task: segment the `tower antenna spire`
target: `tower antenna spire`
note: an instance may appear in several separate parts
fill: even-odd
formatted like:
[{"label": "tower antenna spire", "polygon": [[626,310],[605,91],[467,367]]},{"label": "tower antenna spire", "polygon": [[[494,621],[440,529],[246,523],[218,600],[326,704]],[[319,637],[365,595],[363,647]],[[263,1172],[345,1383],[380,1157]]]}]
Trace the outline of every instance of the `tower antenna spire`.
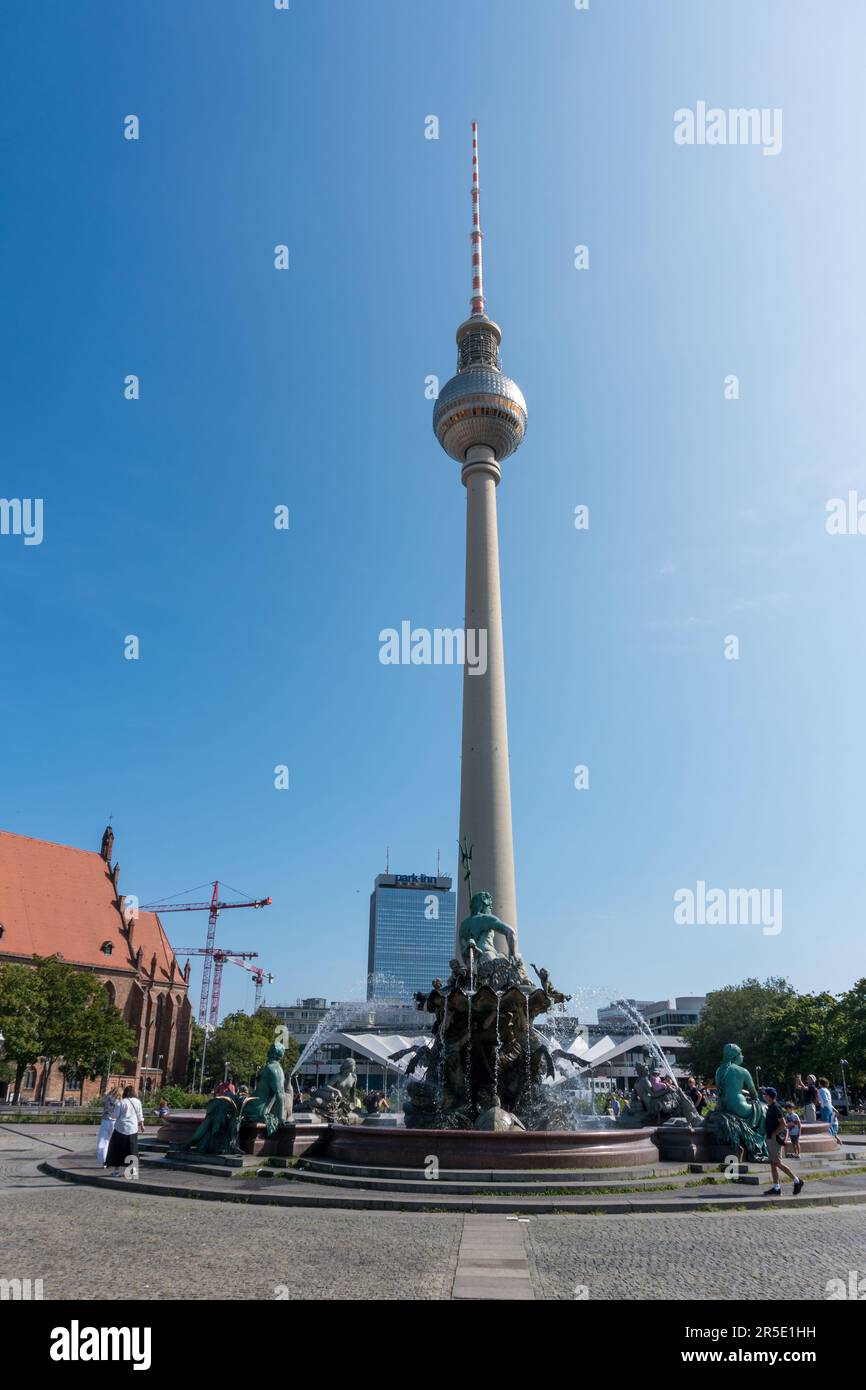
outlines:
[{"label": "tower antenna spire", "polygon": [[472,248],[472,282],[471,315],[485,317],[485,303],[483,289],[483,261],[482,248],[483,236],[480,225],[480,198],[477,131],[477,122],[472,121],[472,178],[471,193],[473,208],[471,240]]}]

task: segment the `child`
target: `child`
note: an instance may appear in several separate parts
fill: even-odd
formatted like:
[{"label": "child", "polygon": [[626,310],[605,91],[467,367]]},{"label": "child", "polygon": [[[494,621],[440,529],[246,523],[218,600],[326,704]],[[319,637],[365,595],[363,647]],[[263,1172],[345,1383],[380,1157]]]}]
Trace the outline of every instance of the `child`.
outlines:
[{"label": "child", "polygon": [[801,1129],[801,1119],[795,1108],[794,1103],[789,1101],[785,1105],[785,1124],[787,1128],[787,1141],[791,1148],[792,1155],[796,1158],[800,1158],[800,1149],[799,1144]]},{"label": "child", "polygon": [[832,1114],[829,1126],[830,1133],[835,1139],[837,1146],[841,1147],[843,1142],[839,1136],[839,1113],[835,1107],[831,1107]]}]

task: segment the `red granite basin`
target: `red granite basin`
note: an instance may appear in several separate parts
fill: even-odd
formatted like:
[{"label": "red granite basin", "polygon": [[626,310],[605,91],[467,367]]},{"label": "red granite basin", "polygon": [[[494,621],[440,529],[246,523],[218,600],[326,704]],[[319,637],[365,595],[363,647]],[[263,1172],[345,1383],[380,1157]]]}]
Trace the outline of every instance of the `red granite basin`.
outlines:
[{"label": "red granite basin", "polygon": [[448,1170],[494,1169],[499,1170],[613,1168],[657,1163],[659,1156],[652,1129],[598,1129],[579,1131],[487,1131],[440,1129],[383,1129],[332,1124],[325,1157],[336,1162],[374,1167],[423,1168],[430,1157],[435,1155],[441,1168]]}]

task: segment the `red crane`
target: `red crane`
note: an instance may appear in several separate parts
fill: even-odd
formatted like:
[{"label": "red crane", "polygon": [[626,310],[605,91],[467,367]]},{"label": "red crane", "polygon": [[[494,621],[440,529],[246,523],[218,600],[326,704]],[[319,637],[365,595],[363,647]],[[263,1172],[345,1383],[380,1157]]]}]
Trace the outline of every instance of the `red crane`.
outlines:
[{"label": "red crane", "polygon": [[214,964],[212,989],[208,1022],[212,1028],[216,1028],[218,1021],[223,966],[227,961],[257,974],[265,975],[262,970],[245,964],[246,960],[258,958],[258,952],[236,952],[226,948],[214,948],[211,953],[206,948],[177,948],[176,954],[190,956],[190,955],[211,956]]},{"label": "red crane", "polygon": [[242,960],[235,959],[233,955],[228,957],[229,961],[234,965],[239,965],[241,970],[248,970],[256,983],[256,1006],[254,1006],[253,1013],[258,1013],[261,1006],[261,992],[266,984],[274,984],[274,976],[261,965],[248,965]]},{"label": "red crane", "polygon": [[205,948],[200,953],[204,955],[203,976],[198,1016],[198,1024],[203,1028],[208,1020],[208,1005],[215,948],[215,934],[217,918],[220,911],[235,908],[262,908],[273,904],[270,897],[256,900],[233,902],[219,900],[219,882],[214,880],[211,901],[170,904],[154,904],[143,906],[141,910],[151,911],[161,914],[166,912],[200,910],[209,911],[207,939]]}]

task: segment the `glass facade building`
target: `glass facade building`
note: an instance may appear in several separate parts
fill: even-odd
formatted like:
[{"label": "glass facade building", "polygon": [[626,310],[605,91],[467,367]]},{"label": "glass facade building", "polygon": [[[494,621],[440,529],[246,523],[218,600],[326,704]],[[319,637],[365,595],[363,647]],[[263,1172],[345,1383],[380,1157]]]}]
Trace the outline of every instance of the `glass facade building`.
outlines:
[{"label": "glass facade building", "polygon": [[445,876],[383,874],[376,877],[370,903],[367,999],[392,998],[410,1000],[416,991],[429,992],[433,978],[448,979],[455,946],[456,895],[452,890],[451,878]]}]

